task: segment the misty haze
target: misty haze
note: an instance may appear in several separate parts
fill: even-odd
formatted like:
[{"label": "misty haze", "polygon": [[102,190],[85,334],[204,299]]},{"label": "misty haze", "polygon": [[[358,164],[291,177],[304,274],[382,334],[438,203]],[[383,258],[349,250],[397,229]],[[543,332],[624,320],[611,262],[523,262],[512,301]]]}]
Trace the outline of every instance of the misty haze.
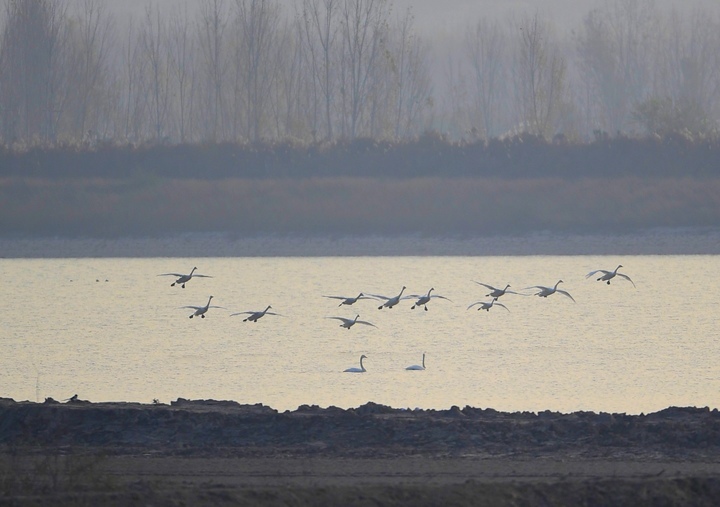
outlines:
[{"label": "misty haze", "polygon": [[509,2],[438,2],[313,0],[296,1],[204,0],[199,2],[56,0],[3,1],[0,45],[0,234],[116,237],[223,231],[243,236],[269,234],[340,235],[457,234],[470,236],[541,231],[618,233],[661,227],[714,227],[720,220],[718,120],[720,116],[720,17],[717,3],[640,0]]}]

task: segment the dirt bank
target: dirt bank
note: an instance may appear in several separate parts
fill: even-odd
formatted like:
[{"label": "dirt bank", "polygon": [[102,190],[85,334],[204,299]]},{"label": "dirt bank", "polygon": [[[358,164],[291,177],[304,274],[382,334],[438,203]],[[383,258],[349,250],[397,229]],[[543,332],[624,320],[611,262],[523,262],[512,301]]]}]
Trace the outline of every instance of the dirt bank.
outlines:
[{"label": "dirt bank", "polygon": [[158,505],[334,505],[341,503],[352,505],[465,505],[578,504],[609,505],[712,504],[720,495],[720,412],[704,408],[669,408],[653,414],[635,415],[584,412],[572,413],[501,413],[491,409],[399,410],[371,403],[352,409],[305,407],[281,413],[269,407],[228,402],[178,400],[167,406],[124,403],[52,402],[39,404],[2,399],[0,403],[1,505],[40,505],[51,499],[55,504]]}]

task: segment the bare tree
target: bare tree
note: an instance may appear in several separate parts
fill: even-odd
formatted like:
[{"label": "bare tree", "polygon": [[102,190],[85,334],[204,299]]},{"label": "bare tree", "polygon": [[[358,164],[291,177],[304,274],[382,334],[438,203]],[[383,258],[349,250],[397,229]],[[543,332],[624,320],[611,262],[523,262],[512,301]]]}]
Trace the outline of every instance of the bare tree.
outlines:
[{"label": "bare tree", "polygon": [[396,26],[390,32],[390,45],[387,53],[392,72],[391,97],[394,101],[393,114],[393,131],[395,138],[406,137],[420,133],[425,127],[421,118],[423,111],[431,104],[431,86],[427,64],[428,58],[427,46],[419,39],[414,31],[414,19],[409,10],[397,22]]},{"label": "bare tree", "polygon": [[201,75],[205,76],[204,91],[204,113],[203,138],[214,141],[218,141],[224,125],[224,114],[223,85],[227,69],[227,65],[225,32],[227,25],[228,13],[224,0],[203,0],[200,7],[200,19],[198,25],[198,32],[201,60]]},{"label": "bare tree", "polygon": [[242,94],[242,101],[236,101],[243,105],[246,120],[245,133],[248,138],[255,141],[261,139],[267,111],[270,107],[269,98],[278,71],[277,50],[279,40],[280,12],[278,5],[270,0],[235,0],[235,7],[237,34],[240,39],[236,45],[235,62],[240,85],[234,88]]},{"label": "bare tree", "polygon": [[112,28],[113,18],[106,9],[106,5],[92,0],[82,0],[78,6],[71,32],[72,40],[73,61],[71,90],[72,94],[72,122],[71,133],[73,137],[85,138],[90,133],[92,138],[97,135],[97,126],[101,121],[100,117],[102,104],[105,100],[105,83],[107,79],[109,51],[113,40]]},{"label": "bare tree", "polygon": [[534,16],[522,18],[518,26],[520,37],[516,55],[515,74],[515,85],[521,122],[524,130],[536,135],[548,138],[552,136],[555,124],[561,112],[564,99],[566,64],[559,52],[550,42],[550,28],[548,24],[541,21],[537,12]]},{"label": "bare tree", "polygon": [[483,19],[465,33],[465,48],[472,72],[471,79],[474,102],[474,108],[482,124],[482,130],[481,135],[486,138],[495,136],[500,133],[497,129],[501,96],[505,79],[507,53],[505,49],[507,45],[507,38],[498,22],[491,22]]},{"label": "bare tree", "polygon": [[626,130],[630,117],[632,106],[642,100],[650,88],[651,84],[650,73],[652,64],[651,51],[658,25],[653,0],[615,0],[606,3],[601,9],[592,10],[585,18],[582,28],[579,32],[577,44],[583,75],[592,87],[593,95],[597,97],[602,115],[598,122],[602,129],[618,132]]},{"label": "bare tree", "polygon": [[344,0],[340,14],[341,19],[342,55],[340,63],[341,88],[343,123],[343,137],[355,138],[358,134],[367,113],[366,107],[370,99],[376,65],[386,40],[387,20],[389,15],[387,2],[383,0]]},{"label": "bare tree", "polygon": [[5,139],[11,141],[22,139],[29,141],[33,139],[54,139],[59,112],[57,100],[61,93],[59,75],[63,45],[61,36],[66,10],[64,3],[47,0],[10,0],[5,5],[6,24],[0,47],[0,106],[2,110],[2,132]]},{"label": "bare tree", "polygon": [[147,6],[145,13],[145,19],[140,38],[142,51],[149,74],[150,92],[149,96],[154,140],[161,140],[165,135],[165,123],[168,107],[169,93],[169,52],[166,48],[167,44],[167,26],[157,7],[153,10],[151,6]]},{"label": "bare tree", "polygon": [[170,21],[169,49],[169,60],[170,72],[174,80],[174,88],[178,94],[175,106],[177,110],[177,130],[180,143],[186,143],[193,127],[191,121],[193,117],[196,73],[194,72],[195,54],[195,41],[190,30],[190,24],[186,4]]},{"label": "bare tree", "polygon": [[336,45],[338,29],[337,20],[339,9],[339,0],[304,0],[302,14],[306,46],[313,77],[313,95],[315,107],[313,111],[317,111],[318,96],[321,96],[324,121],[325,139],[332,139],[334,134],[332,114],[335,102],[336,85],[337,81],[336,72]]}]

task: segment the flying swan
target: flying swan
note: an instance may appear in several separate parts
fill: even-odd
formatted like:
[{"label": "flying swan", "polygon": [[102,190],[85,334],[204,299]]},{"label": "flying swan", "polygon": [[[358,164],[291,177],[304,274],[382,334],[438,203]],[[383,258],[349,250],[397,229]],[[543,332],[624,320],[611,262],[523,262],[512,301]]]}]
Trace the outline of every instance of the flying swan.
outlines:
[{"label": "flying swan", "polygon": [[378,307],[378,309],[388,308],[390,309],[394,306],[398,304],[401,299],[405,299],[410,298],[416,296],[408,296],[402,297],[403,292],[407,287],[403,286],[400,292],[397,296],[391,297],[384,296],[380,295],[371,294],[371,296],[382,300],[387,300],[383,304]]},{"label": "flying swan", "polygon": [[508,283],[503,290],[484,283],[475,281],[475,283],[485,287],[491,291],[485,295],[491,297],[496,300],[500,297],[508,293],[512,294],[516,294],[521,295],[518,293],[510,290],[506,290],[511,286]]},{"label": "flying swan", "polygon": [[433,298],[437,298],[444,299],[450,301],[449,299],[443,296],[435,294],[436,295],[431,295],[431,293],[435,288],[431,288],[426,295],[409,295],[405,297],[410,298],[418,298],[411,308],[412,310],[416,307],[423,306],[426,312],[428,309],[426,305]]},{"label": "flying swan", "polygon": [[376,299],[368,296],[361,292],[358,296],[354,297],[339,296],[325,295],[322,297],[342,300],[338,306],[347,305],[352,305],[361,299]]},{"label": "flying swan", "polygon": [[363,359],[367,358],[368,357],[363,354],[360,358],[360,368],[354,367],[349,368],[344,370],[344,372],[359,373],[363,373],[367,371],[363,365]]},{"label": "flying swan", "polygon": [[205,306],[199,307],[201,306],[184,306],[180,308],[188,308],[193,309],[196,311],[188,317],[191,319],[196,316],[200,316],[201,318],[205,318],[205,314],[209,308],[224,308],[222,307],[213,305],[211,307],[210,302],[213,298],[212,294],[209,298],[208,302]]},{"label": "flying swan", "polygon": [[194,277],[213,277],[208,275],[194,274],[197,267],[193,267],[193,268],[189,274],[171,273],[164,273],[157,276],[173,276],[178,277],[176,281],[171,284],[171,286],[175,286],[177,284],[181,284],[181,288],[185,288],[185,284],[189,281]]},{"label": "flying swan", "polygon": [[468,310],[476,305],[480,305],[476,310],[485,310],[489,312],[493,306],[499,306],[505,308],[508,312],[509,310],[507,307],[501,303],[497,302],[497,299],[491,299],[491,301],[487,302],[480,301],[473,303],[467,307]]},{"label": "flying swan", "polygon": [[586,279],[595,275],[598,273],[604,274],[595,281],[605,281],[609,286],[610,280],[616,276],[623,278],[629,281],[636,287],[633,281],[626,275],[618,272],[619,268],[623,267],[622,265],[618,265],[614,271],[601,270],[596,270],[589,273],[585,276]]},{"label": "flying swan", "polygon": [[341,317],[327,317],[325,318],[338,320],[342,322],[339,326],[349,330],[353,326],[356,324],[368,325],[373,327],[377,327],[377,326],[369,322],[361,320],[358,320],[359,316],[358,314],[354,319],[350,319]]},{"label": "flying swan", "polygon": [[244,314],[249,314],[250,316],[242,320],[244,322],[248,321],[252,322],[256,322],[265,315],[274,315],[279,316],[280,314],[272,312],[267,311],[272,308],[269,304],[263,311],[253,311],[237,312],[230,315],[233,316]]},{"label": "flying swan", "polygon": [[553,287],[539,286],[533,286],[525,288],[528,289],[535,288],[540,290],[534,294],[540,297],[546,298],[551,295],[557,293],[562,294],[570,298],[574,302],[575,302],[574,298],[566,291],[557,288],[560,283],[564,283],[563,280],[559,280]]},{"label": "flying swan", "polygon": [[425,353],[423,353],[422,358],[422,365],[412,365],[405,368],[407,370],[425,370]]}]

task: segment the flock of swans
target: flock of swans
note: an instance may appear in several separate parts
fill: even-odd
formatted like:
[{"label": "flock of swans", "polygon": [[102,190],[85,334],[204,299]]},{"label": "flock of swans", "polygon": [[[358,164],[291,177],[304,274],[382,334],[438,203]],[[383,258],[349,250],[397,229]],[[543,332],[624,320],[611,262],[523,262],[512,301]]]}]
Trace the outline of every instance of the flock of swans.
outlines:
[{"label": "flock of swans", "polygon": [[[576,302],[573,297],[568,291],[557,288],[564,280],[559,280],[552,286],[535,285],[526,287],[519,292],[510,290],[511,285],[507,283],[503,289],[481,282],[474,282],[490,291],[485,296],[490,300],[473,302],[468,306],[467,310],[477,306],[477,310],[489,311],[496,306],[509,310],[504,304],[497,302],[499,298],[507,294],[513,294],[521,296],[535,296],[546,298],[555,294],[560,294]],[[326,298],[340,300],[339,307],[344,305],[351,306],[364,299],[370,299],[380,302],[377,310],[390,309],[396,306],[402,301],[411,299],[415,300],[410,309],[422,307],[428,312],[428,303],[433,299],[451,300],[444,296],[431,293],[436,289],[430,288],[425,294],[404,294],[407,287],[403,286],[398,294],[394,296],[389,296],[361,292],[356,296],[322,295]],[[609,285],[614,278],[618,277],[628,281],[636,288],[634,281],[628,276],[617,271],[624,266],[620,264],[613,270],[598,269],[585,274],[586,279],[597,276],[596,281],[604,282]],[[177,278],[170,286],[178,285],[183,288],[194,277],[213,278],[209,275],[195,274],[197,267],[193,267],[189,274],[173,273],[163,273],[157,276],[173,276]],[[340,322],[340,327],[349,330],[357,324],[378,328],[375,324],[365,320],[359,320],[360,315],[356,314],[354,319],[336,316],[326,317]],[[233,313],[229,316],[248,315],[242,322],[256,322],[266,315],[282,316],[280,314],[268,311],[273,307],[269,305],[262,311],[246,311]],[[193,306],[189,305],[180,307],[194,310],[189,318],[199,317],[204,318],[210,308],[216,308],[227,309],[220,306],[211,305],[212,294],[204,306]],[[352,373],[363,373],[367,371],[362,361],[368,357],[363,353],[360,357],[360,367],[347,368],[343,372]],[[420,371],[425,370],[425,353],[423,353],[421,365],[411,365],[404,369],[411,371]]]}]

